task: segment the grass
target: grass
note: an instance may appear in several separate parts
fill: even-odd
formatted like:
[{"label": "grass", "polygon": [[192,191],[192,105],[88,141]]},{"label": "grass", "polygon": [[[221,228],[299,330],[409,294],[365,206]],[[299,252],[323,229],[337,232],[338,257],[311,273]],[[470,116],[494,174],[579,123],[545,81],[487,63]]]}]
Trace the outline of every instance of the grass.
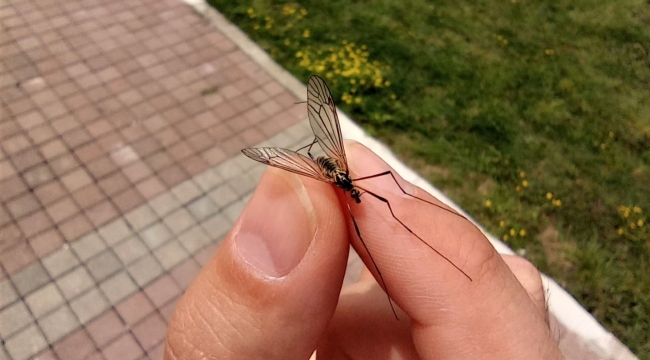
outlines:
[{"label": "grass", "polygon": [[241,1],[210,0],[212,4],[251,36],[280,63],[305,82],[312,72],[326,77],[340,106],[370,133],[388,144],[408,163],[444,191],[485,226],[566,287],[598,320],[643,359],[650,359],[650,217],[650,75],[650,8],[645,1],[561,0],[550,2],[534,0],[342,1],[272,2],[268,0]]}]

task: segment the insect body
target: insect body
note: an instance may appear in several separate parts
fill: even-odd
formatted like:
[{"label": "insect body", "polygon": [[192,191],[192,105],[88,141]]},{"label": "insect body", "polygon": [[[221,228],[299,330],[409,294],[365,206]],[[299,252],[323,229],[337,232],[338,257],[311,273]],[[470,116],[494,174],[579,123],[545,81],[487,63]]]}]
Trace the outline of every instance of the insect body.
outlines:
[{"label": "insect body", "polygon": [[[386,204],[392,216],[405,229],[458,270],[471,281],[469,276],[444,255],[430,245],[396,216],[390,203],[387,199],[354,183],[360,181],[390,175],[403,194],[419,200],[464,218],[456,212],[443,206],[407,193],[398,182],[394,174],[389,170],[381,173],[353,179],[350,176],[339,122],[331,92],[322,78],[312,75],[309,80],[307,87],[307,101],[309,121],[315,137],[313,141],[308,145],[295,151],[272,147],[243,149],[242,152],[247,156],[262,163],[325,182],[333,184],[345,191],[350,193],[351,198],[357,203],[361,203],[361,196],[366,193],[378,200]],[[386,292],[395,316],[397,316],[392,304],[388,290],[382,274],[364,241],[351,209],[348,204],[349,213],[357,235],[368,254]],[[310,151],[317,142],[327,155],[315,158]],[[308,156],[297,152],[306,148]]]}]

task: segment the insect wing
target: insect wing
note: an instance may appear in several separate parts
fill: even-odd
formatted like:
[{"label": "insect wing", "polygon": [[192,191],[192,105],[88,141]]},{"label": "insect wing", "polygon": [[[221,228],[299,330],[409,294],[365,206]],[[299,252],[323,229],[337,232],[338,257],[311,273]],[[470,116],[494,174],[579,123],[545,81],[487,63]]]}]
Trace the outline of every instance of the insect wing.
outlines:
[{"label": "insect wing", "polygon": [[250,158],[259,162],[291,172],[316,179],[320,181],[331,182],[328,178],[323,175],[318,165],[313,160],[308,157],[293,151],[286,149],[271,147],[265,148],[246,148],[241,151]]},{"label": "insect wing", "polygon": [[334,101],[330,91],[324,80],[316,75],[312,75],[307,85],[307,98],[309,122],[313,132],[321,147],[328,156],[339,161],[345,172],[348,170],[342,135]]}]

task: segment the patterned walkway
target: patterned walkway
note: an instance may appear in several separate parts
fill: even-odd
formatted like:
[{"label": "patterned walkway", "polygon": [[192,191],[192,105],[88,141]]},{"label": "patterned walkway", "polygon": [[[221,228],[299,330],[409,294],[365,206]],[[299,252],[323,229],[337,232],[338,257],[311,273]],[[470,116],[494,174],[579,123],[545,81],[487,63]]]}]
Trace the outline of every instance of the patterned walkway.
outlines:
[{"label": "patterned walkway", "polygon": [[[236,44],[180,0],[40,0],[7,0],[0,4],[1,33],[0,90],[1,111],[0,138],[0,359],[105,359],[109,360],[160,359],[167,322],[179,297],[231,227],[257,183],[264,167],[239,155],[240,148],[262,144],[294,148],[311,140],[303,106],[293,106],[299,100]],[[596,359],[579,345],[579,340],[564,337],[564,347],[570,359]],[[350,265],[358,270],[358,261]]]}]

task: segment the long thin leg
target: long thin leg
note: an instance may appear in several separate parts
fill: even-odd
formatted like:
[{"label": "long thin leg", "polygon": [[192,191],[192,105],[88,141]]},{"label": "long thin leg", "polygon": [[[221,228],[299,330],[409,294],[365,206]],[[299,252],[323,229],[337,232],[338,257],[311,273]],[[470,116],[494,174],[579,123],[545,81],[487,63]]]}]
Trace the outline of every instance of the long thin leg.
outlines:
[{"label": "long thin leg", "polygon": [[306,148],[312,149],[310,148],[317,142],[317,138],[315,137],[313,141],[309,144],[302,147],[296,150],[296,152],[298,152]]},{"label": "long thin leg", "polygon": [[352,179],[353,182],[375,178],[387,175],[390,175],[393,179],[395,183],[398,187],[404,194],[437,207],[460,217],[464,219],[470,221],[466,217],[460,214],[452,209],[446,207],[421,198],[411,194],[407,193],[402,187],[396,179],[395,175],[390,170],[384,172],[373,175],[363,177],[355,179]]},{"label": "long thin leg", "polygon": [[349,215],[350,214],[356,233],[359,238],[371,261],[374,267],[377,272],[383,286],[387,295],[390,306],[396,319],[399,320],[397,314],[390,297],[388,289],[382,274],[373,257],[362,237],[359,229],[353,214],[348,204]]},{"label": "long thin leg", "polygon": [[[472,278],[449,259],[425,241],[419,236],[414,232],[395,215],[391,205],[389,201],[385,198],[378,195],[368,190],[358,186],[356,187],[364,191],[370,195],[383,202],[387,205],[393,218],[397,221],[408,231],[417,238],[424,244],[444,259],[450,264],[458,270],[472,282]],[[424,200],[422,201],[429,202]]]}]

